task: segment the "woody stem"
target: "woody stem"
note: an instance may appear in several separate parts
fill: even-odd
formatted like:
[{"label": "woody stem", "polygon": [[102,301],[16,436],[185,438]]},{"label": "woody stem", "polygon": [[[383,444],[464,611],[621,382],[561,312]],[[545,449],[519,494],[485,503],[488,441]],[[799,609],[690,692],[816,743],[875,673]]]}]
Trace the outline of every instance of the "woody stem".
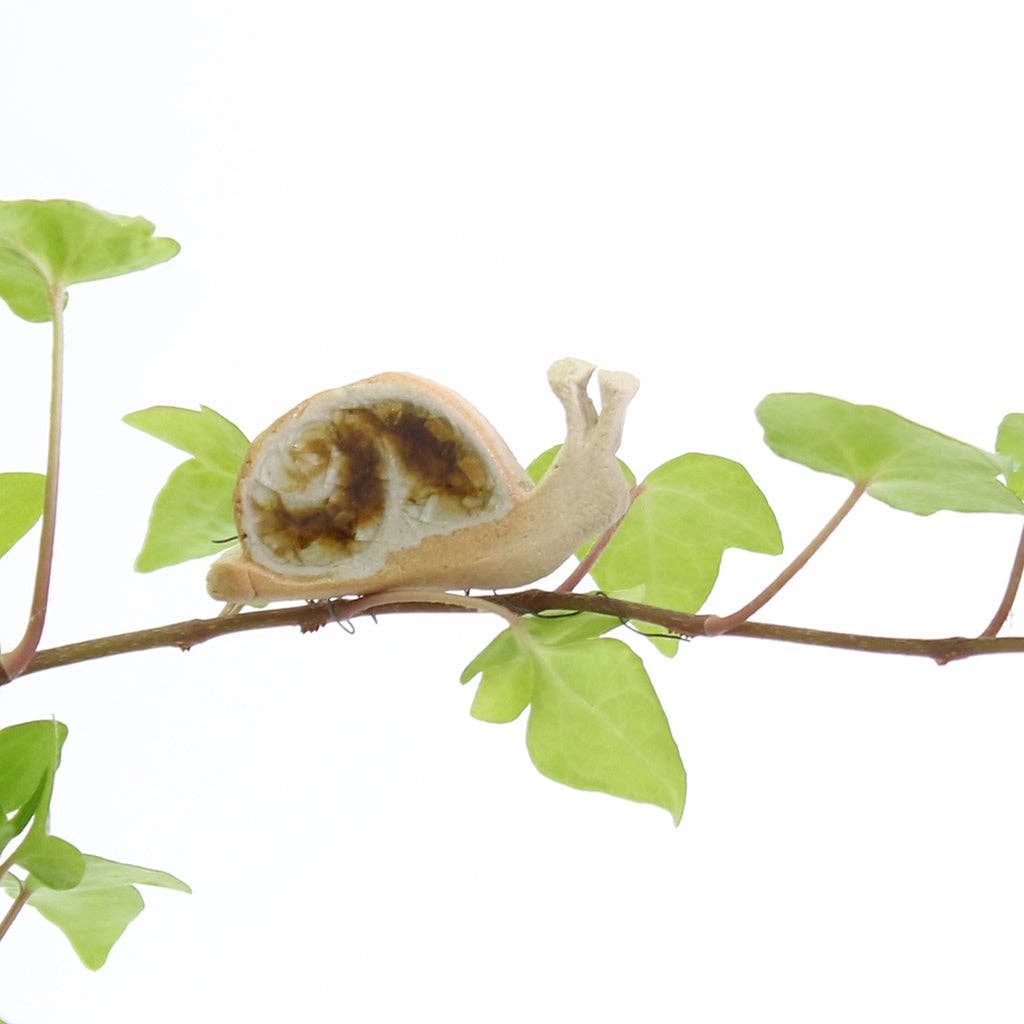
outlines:
[{"label": "woody stem", "polygon": [[65,302],[65,288],[55,284],[51,291],[52,325],[51,394],[47,466],[39,550],[34,588],[28,621],[23,637],[13,650],[0,656],[0,684],[16,677],[25,670],[35,653],[41,640],[48,602],[55,532],[59,469],[63,380],[64,333],[63,328],[63,309]]}]

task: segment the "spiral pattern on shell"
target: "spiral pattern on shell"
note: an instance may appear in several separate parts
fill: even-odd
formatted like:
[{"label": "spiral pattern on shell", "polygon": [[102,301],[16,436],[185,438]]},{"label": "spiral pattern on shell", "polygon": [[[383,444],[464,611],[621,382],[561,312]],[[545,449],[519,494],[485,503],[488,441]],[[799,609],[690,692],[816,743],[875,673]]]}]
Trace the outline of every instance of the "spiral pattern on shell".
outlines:
[{"label": "spiral pattern on shell", "polygon": [[384,396],[368,401],[341,389],[312,398],[268,430],[256,446],[237,498],[242,540],[255,560],[271,569],[314,575],[348,560],[366,563],[362,568],[383,560],[383,544],[390,550],[415,544],[426,535],[443,533],[500,515],[511,504],[507,490],[488,469],[488,457],[471,429],[449,410],[438,409],[425,400]]}]

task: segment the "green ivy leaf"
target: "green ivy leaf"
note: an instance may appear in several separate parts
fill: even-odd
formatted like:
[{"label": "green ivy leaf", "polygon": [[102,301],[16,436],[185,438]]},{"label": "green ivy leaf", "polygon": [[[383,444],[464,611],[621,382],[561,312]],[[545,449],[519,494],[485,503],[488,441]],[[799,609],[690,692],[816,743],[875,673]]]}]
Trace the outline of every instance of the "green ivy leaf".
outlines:
[{"label": "green ivy leaf", "polygon": [[[40,883],[54,890],[68,890],[77,886],[82,879],[85,868],[85,862],[82,853],[74,846],[61,838],[41,832],[32,835],[17,849],[14,863],[30,872]],[[36,820],[41,820],[41,814]]]},{"label": "green ivy leaf", "polygon": [[41,516],[44,502],[45,476],[35,473],[10,472],[0,474],[0,558],[23,536],[27,533]]},{"label": "green ivy leaf", "polygon": [[[125,864],[86,854],[81,880],[74,888],[60,891],[46,887],[33,875],[25,883],[31,892],[28,904],[63,931],[84,964],[95,971],[104,964],[111,948],[124,932],[127,926],[143,909],[144,902],[135,884],[144,884],[190,893],[188,884],[165,872]],[[9,895],[17,896],[18,882],[9,876],[2,881]]]},{"label": "green ivy leaf", "polygon": [[[692,453],[668,461],[647,475],[639,495],[589,574],[609,596],[687,612],[697,612],[708,597],[717,578],[723,553],[730,546],[767,554],[779,554],[783,548],[777,521],[763,494],[742,465],[722,457]],[[558,450],[557,446],[537,457],[527,471],[536,482],[546,471]],[[677,640],[654,636],[651,641],[664,653],[672,655],[679,644]],[[576,553],[582,560],[591,547],[589,542]],[[664,631],[659,627],[640,624],[641,628],[655,633]],[[622,463],[627,479],[635,480],[630,470]]]},{"label": "green ivy leaf", "polygon": [[999,457],[908,420],[888,410],[874,406],[858,405],[817,394],[772,394],[757,406],[757,416],[765,431],[765,441],[777,454],[819,471],[841,476],[866,486],[866,493],[895,508],[926,516],[942,509],[965,512],[1024,512],[1022,501],[995,478],[1008,468]]},{"label": "green ivy leaf", "polygon": [[235,425],[210,408],[201,405],[199,411],[166,406],[158,406],[125,415],[124,422],[195,456],[176,468],[155,499],[144,544],[135,564],[136,571],[146,572],[195,558],[206,557],[224,550],[232,544],[214,543],[235,536],[233,494],[236,478],[249,445],[247,438]]},{"label": "green ivy leaf", "polygon": [[[766,499],[743,466],[723,457],[693,453],[674,458],[652,471],[643,482],[643,489],[590,573],[601,589],[610,594],[683,612],[697,612],[705,602],[716,581],[725,549],[732,547],[773,555],[782,552],[782,541],[777,521]],[[656,644],[667,653],[673,653],[678,641],[655,638]]]},{"label": "green ivy leaf", "polygon": [[44,771],[32,796],[19,807],[9,814],[5,808],[0,807],[0,855],[10,842],[24,831],[31,821],[44,797],[50,792],[50,775],[48,771]]},{"label": "green ivy leaf", "polygon": [[124,416],[124,422],[194,456],[205,465],[223,470],[226,474],[235,475],[250,443],[239,428],[215,411],[205,406],[197,410],[168,406],[155,406]]},{"label": "green ivy leaf", "polygon": [[4,845],[31,823],[26,836],[11,857],[12,862],[34,873],[49,886],[58,889],[72,888],[80,880],[84,866],[80,852],[68,842],[46,833],[53,782],[68,729],[61,723],[51,720],[23,723],[0,730],[0,806],[15,813],[0,825],[0,838]]},{"label": "green ivy leaf", "polygon": [[1024,498],[1024,413],[1011,413],[1004,417],[997,432],[996,451],[1012,460],[1013,466],[1007,468],[1005,475],[1007,486],[1019,497]]},{"label": "green ivy leaf", "polygon": [[577,640],[596,637],[620,625],[619,620],[613,617],[589,613],[527,616],[522,618],[517,629],[505,629],[465,667],[459,681],[465,684],[481,673],[482,678],[471,708],[472,716],[483,721],[502,723],[516,719],[529,704],[533,691],[533,664],[527,653],[532,644],[548,645],[570,643]]},{"label": "green ivy leaf", "polygon": [[528,707],[534,692],[535,666],[520,643],[518,630],[505,629],[464,670],[460,680],[464,684],[478,674],[483,674],[471,707],[471,715],[479,720],[495,723],[505,723],[515,720]]},{"label": "green ivy leaf", "polygon": [[0,805],[9,813],[21,808],[34,799],[38,801],[40,781],[48,774],[56,770],[60,760],[60,752],[67,735],[67,727],[62,723],[52,720],[41,720],[13,725],[0,730]]},{"label": "green ivy leaf", "polygon": [[169,238],[153,237],[154,225],[140,217],[129,217],[103,212],[83,203],[67,200],[22,200],[0,202],[0,295],[17,315],[27,320],[39,322],[51,320],[53,297],[56,291],[75,283],[111,277],[142,269],[172,258],[179,250],[178,243]]},{"label": "green ivy leaf", "polygon": [[682,817],[686,790],[686,775],[663,710],[640,658],[622,641],[604,638],[579,641],[569,645],[538,648],[531,652],[535,665],[533,696],[527,730],[527,746],[534,764],[542,773],[555,780],[580,789],[599,791],[667,808],[677,825]]},{"label": "green ivy leaf", "polygon": [[[640,658],[627,646],[616,640],[546,635],[546,620],[533,618],[501,634],[469,664],[461,676],[463,683],[483,673],[472,709],[474,717],[493,722],[512,721],[530,704],[526,744],[537,768],[549,777],[577,788],[595,790],[667,808],[678,824],[685,799],[686,775],[667,721]],[[580,631],[604,632],[619,622],[607,616],[586,616],[590,621]]]}]

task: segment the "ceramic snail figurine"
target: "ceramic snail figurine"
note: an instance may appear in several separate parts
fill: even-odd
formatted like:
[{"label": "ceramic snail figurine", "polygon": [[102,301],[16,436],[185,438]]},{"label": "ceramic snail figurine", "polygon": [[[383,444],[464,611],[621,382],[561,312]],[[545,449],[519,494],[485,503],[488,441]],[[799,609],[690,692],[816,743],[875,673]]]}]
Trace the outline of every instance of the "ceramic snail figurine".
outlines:
[{"label": "ceramic snail figurine", "polygon": [[551,573],[581,544],[614,524],[628,510],[630,489],[616,458],[626,409],[639,384],[627,372],[598,372],[602,408],[599,415],[585,390],[595,366],[568,357],[551,365],[547,379],[566,412],[567,434],[559,456],[536,487],[492,425],[463,398],[434,382],[406,373],[386,373],[313,396],[282,417],[252,443],[240,472],[233,501],[240,546],[222,555],[212,566],[207,580],[210,596],[230,603],[327,598],[405,588],[494,589],[523,585]]}]

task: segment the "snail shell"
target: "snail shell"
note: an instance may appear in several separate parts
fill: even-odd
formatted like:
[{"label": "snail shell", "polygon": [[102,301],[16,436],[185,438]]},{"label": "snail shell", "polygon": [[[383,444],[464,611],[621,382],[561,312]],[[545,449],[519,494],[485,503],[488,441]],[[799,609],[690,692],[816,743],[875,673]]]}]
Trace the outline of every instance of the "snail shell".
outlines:
[{"label": "snail shell", "polygon": [[549,368],[549,383],[566,410],[567,437],[556,461],[536,487],[492,425],[462,397],[433,382],[407,373],[386,373],[311,397],[279,419],[253,442],[242,465],[235,491],[235,519],[240,545],[215,561],[207,578],[210,596],[230,603],[325,598],[413,587],[496,589],[523,585],[551,573],[581,544],[616,522],[629,506],[629,486],[616,460],[626,408],[639,384],[629,373],[599,372],[602,409],[599,415],[585,390],[595,367],[578,359],[562,359]]}]

